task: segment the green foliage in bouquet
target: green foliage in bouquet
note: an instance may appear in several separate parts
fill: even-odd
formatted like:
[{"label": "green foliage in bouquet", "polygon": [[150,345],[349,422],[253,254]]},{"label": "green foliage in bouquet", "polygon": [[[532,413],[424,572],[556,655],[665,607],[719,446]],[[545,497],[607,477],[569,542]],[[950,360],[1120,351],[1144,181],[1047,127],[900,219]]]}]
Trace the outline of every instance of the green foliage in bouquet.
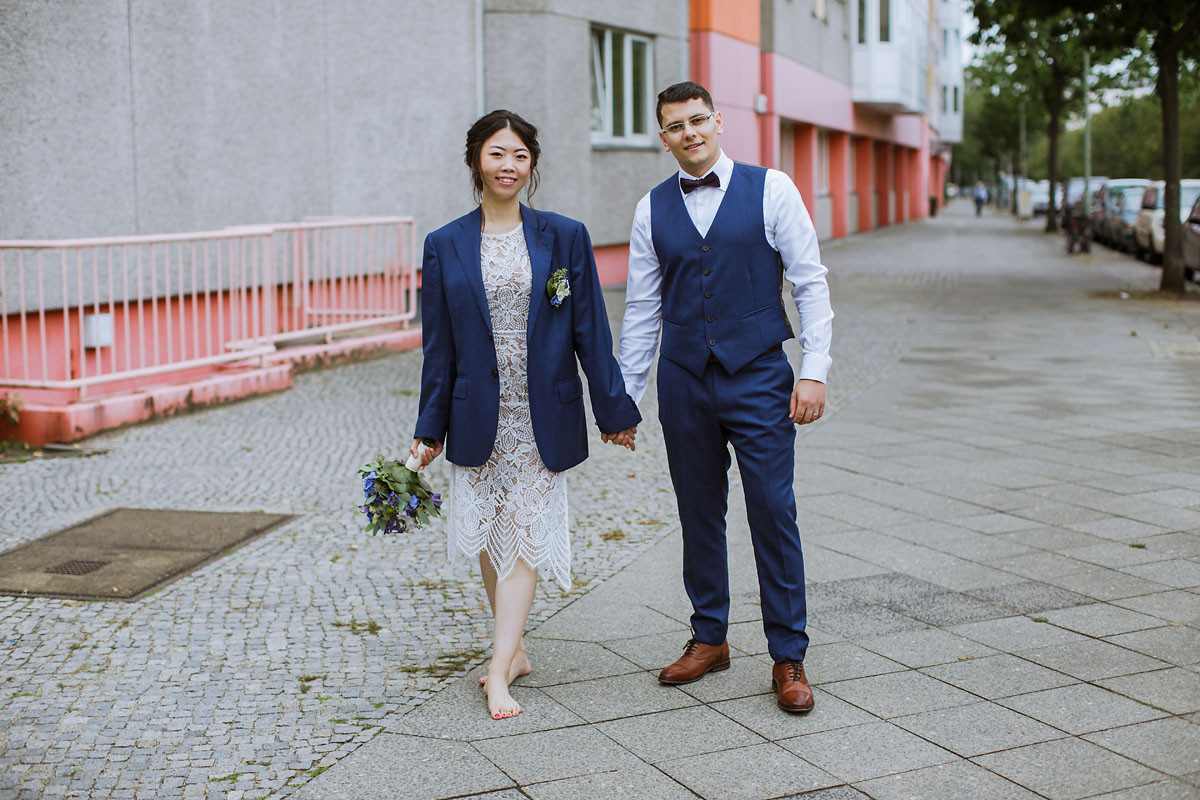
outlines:
[{"label": "green foliage in bouquet", "polygon": [[364,504],[358,507],[367,517],[366,530],[373,535],[400,533],[412,526],[417,529],[428,524],[430,519],[441,516],[442,497],[434,492],[415,467],[419,465],[419,461],[411,458],[406,462],[387,460],[380,454],[375,460],[360,469],[359,473],[363,480]]}]

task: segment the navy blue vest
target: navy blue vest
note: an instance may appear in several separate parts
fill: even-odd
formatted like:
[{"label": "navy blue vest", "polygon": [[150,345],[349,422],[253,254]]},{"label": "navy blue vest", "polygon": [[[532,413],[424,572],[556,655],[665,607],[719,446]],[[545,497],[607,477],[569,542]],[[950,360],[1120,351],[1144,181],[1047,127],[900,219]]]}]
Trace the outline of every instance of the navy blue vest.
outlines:
[{"label": "navy blue vest", "polygon": [[735,163],[729,184],[707,236],[701,238],[684,205],[677,173],[651,191],[651,239],[662,270],[662,356],[701,377],[712,354],[731,375],[761,354],[793,336],[782,302],[782,261],[765,237],[763,204],[766,168]]}]

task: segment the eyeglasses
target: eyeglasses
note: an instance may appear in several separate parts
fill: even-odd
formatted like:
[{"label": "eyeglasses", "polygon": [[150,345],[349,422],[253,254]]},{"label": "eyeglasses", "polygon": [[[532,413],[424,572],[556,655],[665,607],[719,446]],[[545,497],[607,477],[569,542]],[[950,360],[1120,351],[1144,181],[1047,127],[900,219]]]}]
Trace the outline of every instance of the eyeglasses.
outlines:
[{"label": "eyeglasses", "polygon": [[693,129],[699,129],[715,117],[715,112],[707,113],[709,114],[693,116],[685,122],[678,122],[665,126],[660,132],[670,136],[681,136],[689,124]]}]

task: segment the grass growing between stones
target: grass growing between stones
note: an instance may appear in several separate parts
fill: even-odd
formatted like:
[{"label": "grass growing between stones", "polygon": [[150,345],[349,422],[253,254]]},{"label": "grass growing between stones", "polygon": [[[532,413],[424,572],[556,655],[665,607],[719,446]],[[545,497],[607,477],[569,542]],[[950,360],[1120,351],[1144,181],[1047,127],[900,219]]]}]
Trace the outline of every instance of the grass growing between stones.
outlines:
[{"label": "grass growing between stones", "polygon": [[247,773],[239,772],[235,772],[226,776],[209,778],[210,782],[236,782],[240,777]]},{"label": "grass growing between stones", "polygon": [[383,628],[379,624],[371,620],[360,622],[353,618],[350,622],[340,621],[333,622],[334,627],[347,628],[352,633],[356,635],[362,635],[364,632],[375,635]]},{"label": "grass growing between stones", "polygon": [[304,675],[300,677],[300,690],[302,694],[307,694],[310,688],[312,683],[319,680],[322,681],[326,679],[326,675]]},{"label": "grass growing between stones", "polygon": [[488,649],[479,647],[475,647],[440,655],[432,664],[420,665],[406,664],[399,667],[400,671],[410,674],[419,674],[431,677],[440,678],[448,677],[459,673],[486,655]]}]

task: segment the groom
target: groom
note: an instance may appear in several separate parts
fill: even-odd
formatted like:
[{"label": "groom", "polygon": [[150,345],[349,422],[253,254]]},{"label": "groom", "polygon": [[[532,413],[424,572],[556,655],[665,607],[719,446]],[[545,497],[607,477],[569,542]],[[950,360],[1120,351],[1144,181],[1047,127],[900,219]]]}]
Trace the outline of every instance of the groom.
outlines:
[{"label": "groom", "polygon": [[[804,569],[793,488],[795,428],[819,419],[824,410],[832,314],[814,228],[794,183],[782,172],[733,162],[721,152],[722,119],[705,87],[684,81],[658,94],[657,113],[662,141],[679,163],[680,170],[648,193],[637,204],[631,235],[626,307],[620,343],[620,362],[629,396],[640,402],[661,333],[662,353],[658,370],[659,413],[682,526],[684,584],[693,606],[692,635],[681,657],[658,675],[662,684],[687,684],[729,666],[728,627],[729,595],[725,520],[731,443],[738,459],[758,573],[764,629],[773,661],[772,684],[781,709],[807,713],[815,702],[802,665],[807,647]],[[803,361],[797,382],[780,343],[794,337],[781,298],[783,277],[792,284],[791,296],[799,312]]]}]

